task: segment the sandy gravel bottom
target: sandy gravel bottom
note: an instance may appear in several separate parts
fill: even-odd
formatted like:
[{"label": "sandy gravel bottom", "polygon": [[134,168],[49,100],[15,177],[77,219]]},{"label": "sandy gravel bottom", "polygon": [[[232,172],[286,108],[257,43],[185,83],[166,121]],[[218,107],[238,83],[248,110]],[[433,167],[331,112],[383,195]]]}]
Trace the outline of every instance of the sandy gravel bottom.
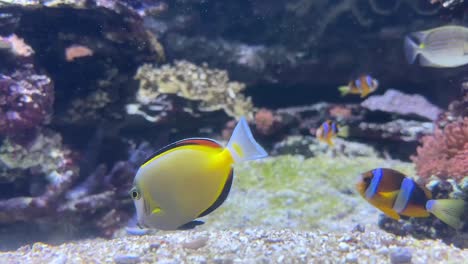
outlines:
[{"label": "sandy gravel bottom", "polygon": [[339,233],[330,233],[315,231],[279,230],[245,229],[241,230],[198,231],[161,232],[157,234],[140,236],[128,236],[111,240],[99,239],[82,240],[55,246],[39,243],[29,246],[24,246],[16,251],[0,253],[0,263],[52,263],[56,264],[75,263],[231,263],[409,263],[465,263],[468,258],[468,249],[463,250],[445,244],[437,240],[419,240],[409,237],[398,237],[379,230],[362,232],[358,231]]}]

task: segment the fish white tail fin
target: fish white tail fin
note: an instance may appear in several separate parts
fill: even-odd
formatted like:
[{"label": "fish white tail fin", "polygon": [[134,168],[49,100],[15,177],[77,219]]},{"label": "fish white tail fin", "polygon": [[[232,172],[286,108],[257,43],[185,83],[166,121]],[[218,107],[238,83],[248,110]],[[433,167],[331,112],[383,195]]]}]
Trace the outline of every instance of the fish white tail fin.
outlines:
[{"label": "fish white tail fin", "polygon": [[420,48],[418,46],[410,37],[406,36],[404,42],[404,50],[406,58],[409,64],[413,64],[416,60],[417,57],[420,52]]},{"label": "fish white tail fin", "polygon": [[448,199],[439,199],[437,200],[431,200],[427,201],[426,206],[426,210],[433,214],[442,221],[452,227],[459,230],[463,225],[462,217],[465,211],[466,206],[466,202],[462,200]]},{"label": "fish white tail fin", "polygon": [[256,142],[248,125],[246,120],[242,117],[234,129],[233,133],[229,141],[227,146],[235,162],[239,162],[249,160],[259,159],[268,156],[267,152]]}]

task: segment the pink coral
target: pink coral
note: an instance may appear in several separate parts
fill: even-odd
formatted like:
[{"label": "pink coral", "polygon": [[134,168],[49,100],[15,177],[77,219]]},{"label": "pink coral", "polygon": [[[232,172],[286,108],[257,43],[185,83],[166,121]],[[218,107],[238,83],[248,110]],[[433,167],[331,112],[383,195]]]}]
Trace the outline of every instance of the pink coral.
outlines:
[{"label": "pink coral", "polygon": [[267,136],[271,135],[277,132],[281,128],[281,124],[282,118],[271,110],[265,108],[261,108],[255,115],[254,120],[256,128],[257,131],[261,134]]},{"label": "pink coral", "polygon": [[427,178],[434,175],[444,179],[451,178],[459,180],[468,175],[468,117],[464,118],[446,125],[443,129],[436,128],[435,134],[422,138],[422,146],[417,148],[417,155],[412,157],[419,175],[424,178]]},{"label": "pink coral", "polygon": [[267,109],[260,109],[255,115],[255,121],[256,127],[259,132],[264,135],[269,135],[272,131],[273,125],[275,121],[275,116],[274,118],[273,112]]},{"label": "pink coral", "polygon": [[9,76],[5,75],[0,75],[0,134],[7,135],[16,135],[20,132],[36,127],[46,121],[52,112],[54,97],[53,83],[47,76],[35,74],[29,67],[23,70],[18,70]]}]

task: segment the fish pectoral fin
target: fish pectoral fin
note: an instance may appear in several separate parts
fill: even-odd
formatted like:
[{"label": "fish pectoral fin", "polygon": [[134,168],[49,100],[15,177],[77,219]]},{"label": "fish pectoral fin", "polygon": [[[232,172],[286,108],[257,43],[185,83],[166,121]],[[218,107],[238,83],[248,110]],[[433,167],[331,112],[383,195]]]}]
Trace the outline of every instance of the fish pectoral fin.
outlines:
[{"label": "fish pectoral fin", "polygon": [[153,209],[151,213],[152,214],[158,214],[162,212],[161,208],[160,208],[156,207],[158,208]]}]

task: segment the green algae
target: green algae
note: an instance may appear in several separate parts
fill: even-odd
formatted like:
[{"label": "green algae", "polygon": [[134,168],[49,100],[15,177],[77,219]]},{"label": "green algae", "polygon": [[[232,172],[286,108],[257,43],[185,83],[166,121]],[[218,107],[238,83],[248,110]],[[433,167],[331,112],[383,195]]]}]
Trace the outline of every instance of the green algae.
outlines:
[{"label": "green algae", "polygon": [[288,228],[311,229],[333,224],[362,210],[371,208],[357,193],[354,188],[359,174],[377,167],[389,167],[399,170],[408,175],[414,175],[414,168],[412,164],[394,160],[388,160],[375,157],[346,157],[340,156],[334,157],[324,154],[309,158],[301,156],[284,155],[236,165],[235,170],[235,178],[230,196],[222,207],[206,218],[210,227],[221,227],[236,226],[240,227],[261,225],[273,228]]}]

